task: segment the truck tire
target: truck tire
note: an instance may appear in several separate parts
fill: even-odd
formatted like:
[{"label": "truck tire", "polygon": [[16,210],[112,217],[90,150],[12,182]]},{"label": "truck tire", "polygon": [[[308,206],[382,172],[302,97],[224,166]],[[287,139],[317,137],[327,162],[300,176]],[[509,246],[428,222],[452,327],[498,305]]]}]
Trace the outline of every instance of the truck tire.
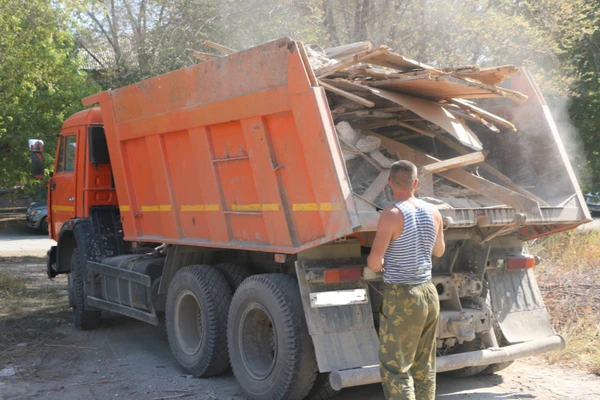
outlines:
[{"label": "truck tire", "polygon": [[76,307],[74,289],[73,278],[73,274],[72,272],[67,275],[68,279],[68,291],[67,289],[68,295],[68,301],[69,305],[72,309]]},{"label": "truck tire", "polygon": [[229,314],[227,336],[231,363],[234,376],[248,399],[255,400],[302,400],[308,395],[316,379],[317,369],[313,345],[306,326],[297,280],[293,276],[278,274],[264,274],[253,276],[245,280],[234,295]]},{"label": "truck tire", "polygon": [[[473,366],[465,367],[460,369],[449,371],[442,373],[445,375],[454,378],[461,378],[474,376],[480,374],[487,369],[489,365],[483,365],[481,366]],[[474,340],[457,345],[451,349],[452,351],[447,353],[447,355],[455,354],[473,351],[483,350],[485,347],[481,341],[477,336]]]},{"label": "truck tire", "polygon": [[220,270],[226,279],[229,284],[232,291],[234,293],[243,281],[247,278],[251,276],[250,271],[245,267],[241,265],[230,263],[221,263],[216,265]]},{"label": "truck tire", "polygon": [[305,399],[306,400],[326,400],[332,398],[340,393],[340,391],[336,391],[331,387],[329,378],[330,374],[328,373],[319,373],[317,376],[313,387]]},{"label": "truck tire", "polygon": [[69,275],[70,277],[72,275],[74,302],[73,317],[75,327],[79,330],[90,330],[99,328],[101,321],[101,311],[97,310],[90,310],[87,308],[85,300],[87,296],[85,277],[83,273],[80,258],[79,251],[76,247],[73,251],[71,258],[71,271]]},{"label": "truck tire", "polygon": [[226,371],[229,367],[226,330],[227,318],[232,296],[232,292],[225,278],[217,267],[205,265],[195,265],[186,267],[178,271],[169,285],[166,308],[166,322],[168,341],[173,354],[184,371],[196,377],[209,377],[218,375]]}]

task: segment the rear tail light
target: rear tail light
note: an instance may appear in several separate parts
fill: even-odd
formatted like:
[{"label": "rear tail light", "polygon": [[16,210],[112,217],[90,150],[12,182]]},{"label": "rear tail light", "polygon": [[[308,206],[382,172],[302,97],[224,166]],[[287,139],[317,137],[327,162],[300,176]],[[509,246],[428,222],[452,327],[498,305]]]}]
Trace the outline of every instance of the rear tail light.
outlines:
[{"label": "rear tail light", "polygon": [[359,281],[362,277],[362,267],[354,267],[352,268],[345,268],[331,269],[325,270],[324,275],[324,283],[333,283],[351,281]]},{"label": "rear tail light", "polygon": [[527,256],[529,257],[509,258],[507,260],[507,270],[522,269],[529,269],[534,268],[536,262],[535,257],[531,256]]}]

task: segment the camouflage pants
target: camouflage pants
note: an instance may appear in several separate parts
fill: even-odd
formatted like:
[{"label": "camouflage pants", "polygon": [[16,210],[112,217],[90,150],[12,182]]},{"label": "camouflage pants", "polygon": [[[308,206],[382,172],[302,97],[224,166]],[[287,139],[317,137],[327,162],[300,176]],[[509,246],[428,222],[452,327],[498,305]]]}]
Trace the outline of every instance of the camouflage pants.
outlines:
[{"label": "camouflage pants", "polygon": [[419,285],[386,284],[380,319],[379,335],[380,339],[380,355],[382,383],[386,399],[431,400],[435,399],[436,359],[436,332],[440,309],[438,295],[435,287],[430,281]]}]

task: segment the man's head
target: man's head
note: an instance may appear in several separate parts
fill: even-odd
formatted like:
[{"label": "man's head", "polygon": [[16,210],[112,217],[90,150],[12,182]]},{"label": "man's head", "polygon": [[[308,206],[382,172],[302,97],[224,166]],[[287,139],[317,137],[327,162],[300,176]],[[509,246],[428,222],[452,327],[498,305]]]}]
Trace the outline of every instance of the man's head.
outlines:
[{"label": "man's head", "polygon": [[388,181],[392,189],[399,191],[414,191],[416,188],[418,183],[417,174],[417,167],[412,162],[403,160],[392,163],[389,179]]}]

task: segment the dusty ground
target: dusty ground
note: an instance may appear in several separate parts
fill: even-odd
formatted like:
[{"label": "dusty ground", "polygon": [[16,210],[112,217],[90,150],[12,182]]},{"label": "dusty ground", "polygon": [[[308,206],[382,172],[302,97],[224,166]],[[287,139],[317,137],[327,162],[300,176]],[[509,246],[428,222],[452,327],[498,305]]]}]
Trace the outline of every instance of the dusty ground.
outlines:
[{"label": "dusty ground", "polygon": [[[243,399],[241,392],[231,374],[214,379],[192,379],[179,370],[168,348],[164,326],[153,326],[116,315],[105,315],[101,329],[81,333],[73,328],[66,298],[66,279],[60,277],[52,282],[45,279],[43,259],[27,257],[28,251],[38,254],[47,248],[48,238],[26,232],[22,234],[0,234],[0,273],[21,276],[28,280],[27,289],[38,298],[52,300],[46,304],[41,300],[31,306],[27,303],[17,304],[22,312],[17,318],[10,312],[15,306],[14,302],[0,300],[0,375],[5,373],[12,376],[0,377],[0,399],[170,399],[174,398],[220,400]],[[438,376],[438,398],[451,400],[468,399],[600,399],[600,377],[587,374],[579,370],[543,365],[538,359],[527,359],[516,363],[508,369],[496,375],[466,379],[454,379]],[[344,390],[337,398],[353,400],[380,400],[384,398],[378,385]],[[15,242],[28,244],[14,250]]]}]

